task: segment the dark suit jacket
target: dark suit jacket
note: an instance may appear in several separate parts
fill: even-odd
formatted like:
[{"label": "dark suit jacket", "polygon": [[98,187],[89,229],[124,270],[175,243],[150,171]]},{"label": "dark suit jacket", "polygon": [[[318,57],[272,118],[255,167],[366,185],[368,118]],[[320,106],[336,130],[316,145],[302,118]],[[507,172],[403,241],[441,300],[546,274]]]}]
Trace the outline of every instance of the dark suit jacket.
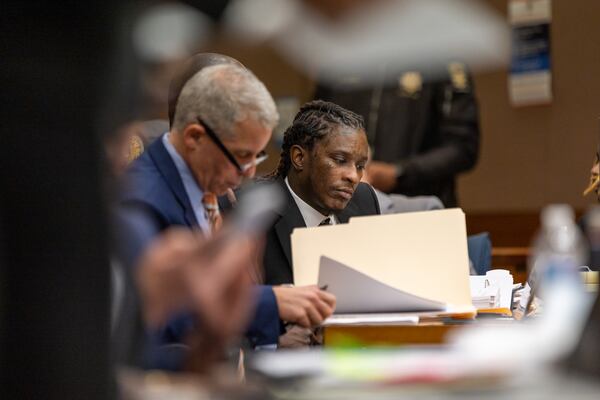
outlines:
[{"label": "dark suit jacket", "polygon": [[[143,220],[146,231],[138,236],[152,238],[168,227],[175,226],[197,227],[198,223],[178,171],[162,142],[161,136],[148,147],[147,151],[134,162],[127,172],[126,177],[127,189],[123,191],[119,204],[119,211]],[[276,300],[271,287],[267,286],[260,286],[256,288],[258,293],[257,310],[247,333],[248,339],[255,345],[260,345],[276,343],[280,332],[280,324]],[[186,332],[194,326],[194,319],[190,312],[173,320],[161,335],[159,342],[166,343],[181,342]]]},{"label": "dark suit jacket", "polygon": [[[278,183],[282,186],[286,196],[287,205],[267,233],[264,261],[264,275],[266,284],[273,285],[292,283],[293,277],[291,251],[291,234],[294,228],[306,226],[303,218],[291,194],[287,188],[283,179],[277,179]],[[368,184],[360,183],[346,208],[336,216],[341,223],[347,223],[351,217],[380,214],[380,208],[373,188]]]}]

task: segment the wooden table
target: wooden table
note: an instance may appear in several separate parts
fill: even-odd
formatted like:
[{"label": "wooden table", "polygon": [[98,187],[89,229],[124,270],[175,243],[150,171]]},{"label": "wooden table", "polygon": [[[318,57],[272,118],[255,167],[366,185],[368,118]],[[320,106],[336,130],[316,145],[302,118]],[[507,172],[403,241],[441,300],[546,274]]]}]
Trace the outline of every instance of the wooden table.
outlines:
[{"label": "wooden table", "polygon": [[383,346],[416,345],[441,344],[445,343],[446,335],[450,332],[461,328],[469,324],[461,323],[453,323],[432,322],[428,323],[421,323],[414,325],[343,325],[329,326],[324,328],[324,346]]}]

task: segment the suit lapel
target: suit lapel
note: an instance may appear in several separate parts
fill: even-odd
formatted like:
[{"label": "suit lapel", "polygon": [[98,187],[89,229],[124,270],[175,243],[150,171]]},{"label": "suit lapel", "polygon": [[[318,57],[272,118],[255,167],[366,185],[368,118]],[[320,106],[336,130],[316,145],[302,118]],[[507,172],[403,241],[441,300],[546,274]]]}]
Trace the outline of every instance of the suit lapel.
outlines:
[{"label": "suit lapel", "polygon": [[304,220],[294,200],[285,183],[282,179],[278,179],[277,181],[281,186],[287,196],[287,204],[281,213],[281,217],[275,224],[275,231],[279,240],[285,255],[288,261],[288,266],[291,270],[292,266],[291,243],[291,235],[293,230],[297,227],[306,227]]},{"label": "suit lapel", "polygon": [[348,223],[350,218],[354,216],[360,215],[360,211],[355,203],[351,200],[346,207],[346,208],[336,215],[340,223]]},{"label": "suit lapel", "polygon": [[148,151],[155,164],[184,210],[184,218],[190,227],[197,227],[198,223],[184,186],[178,171],[171,157],[162,142],[162,136],[160,136],[151,144],[147,151]]}]

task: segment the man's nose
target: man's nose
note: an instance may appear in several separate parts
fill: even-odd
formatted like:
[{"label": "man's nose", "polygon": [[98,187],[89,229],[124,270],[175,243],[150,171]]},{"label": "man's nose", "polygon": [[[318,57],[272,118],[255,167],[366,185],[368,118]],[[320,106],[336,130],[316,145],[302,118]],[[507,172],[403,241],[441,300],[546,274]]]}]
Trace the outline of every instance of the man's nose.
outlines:
[{"label": "man's nose", "polygon": [[352,166],[352,167],[347,168],[345,176],[345,180],[346,179],[355,185],[360,181],[362,175],[362,171],[361,173],[356,166]]},{"label": "man's nose", "polygon": [[252,178],[255,176],[256,172],[256,166],[254,165],[244,171],[242,173],[243,176],[248,178]]}]

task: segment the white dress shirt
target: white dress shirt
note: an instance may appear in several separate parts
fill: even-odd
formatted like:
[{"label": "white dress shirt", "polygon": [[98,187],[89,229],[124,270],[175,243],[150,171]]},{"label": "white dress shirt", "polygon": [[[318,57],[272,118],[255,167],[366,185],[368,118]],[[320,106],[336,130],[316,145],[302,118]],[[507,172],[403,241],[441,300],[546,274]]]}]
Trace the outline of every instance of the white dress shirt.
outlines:
[{"label": "white dress shirt", "polygon": [[330,225],[334,225],[338,223],[338,222],[334,214],[326,216],[322,214],[316,210],[299,197],[292,189],[289,184],[288,178],[286,176],[285,181],[286,185],[297,205],[307,227],[315,227],[319,225],[324,219],[330,218]]},{"label": "white dress shirt", "polygon": [[177,169],[192,207],[195,216],[200,228],[205,235],[210,235],[211,233],[210,225],[206,211],[202,202],[203,194],[204,194],[202,189],[198,184],[187,164],[170,142],[169,137],[169,131],[162,136],[163,144],[171,157]]}]

